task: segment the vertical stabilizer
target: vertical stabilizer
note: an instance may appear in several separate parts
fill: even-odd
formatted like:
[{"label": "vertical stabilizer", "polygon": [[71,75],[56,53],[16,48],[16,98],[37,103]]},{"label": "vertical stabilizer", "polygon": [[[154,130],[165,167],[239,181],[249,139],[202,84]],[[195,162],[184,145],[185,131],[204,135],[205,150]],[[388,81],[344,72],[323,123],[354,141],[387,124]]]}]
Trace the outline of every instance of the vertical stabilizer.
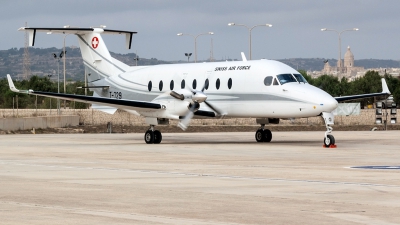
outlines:
[{"label": "vertical stabilizer", "polygon": [[23,27],[18,30],[23,31],[27,31],[29,35],[29,45],[34,47],[36,34],[38,32],[47,32],[47,34],[73,34],[77,35],[86,72],[88,76],[88,81],[92,82],[96,80],[126,72],[129,66],[120,62],[114,63],[114,60],[111,56],[100,34],[125,34],[127,48],[131,48],[132,35],[137,32],[105,29],[105,25],[100,28],[72,28],[68,27],[60,28],[45,28]]},{"label": "vertical stabilizer", "polygon": [[100,34],[104,31],[101,29],[92,31],[94,32],[82,34],[77,34],[83,60],[87,74],[91,74],[88,78],[89,82],[107,77],[125,72],[123,69],[117,66],[113,63],[113,59],[110,54]]}]

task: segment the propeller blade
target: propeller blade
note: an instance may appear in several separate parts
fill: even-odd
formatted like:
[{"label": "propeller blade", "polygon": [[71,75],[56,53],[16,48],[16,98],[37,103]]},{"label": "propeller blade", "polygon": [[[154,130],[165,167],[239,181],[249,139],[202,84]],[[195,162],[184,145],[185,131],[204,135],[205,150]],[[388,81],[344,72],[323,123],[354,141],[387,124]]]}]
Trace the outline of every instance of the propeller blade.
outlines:
[{"label": "propeller blade", "polygon": [[201,92],[204,92],[204,89],[207,88],[208,90],[209,82],[208,77],[205,81],[205,82],[201,90]]},{"label": "propeller blade", "polygon": [[176,93],[178,92],[172,91],[171,90],[170,95],[175,98],[180,100],[184,100],[184,96],[185,95],[181,94]]},{"label": "propeller blade", "polygon": [[191,111],[189,111],[185,116],[185,118],[181,120],[182,121],[178,124],[178,128],[179,126],[182,130],[186,130],[188,127],[192,118],[193,118],[194,113]]},{"label": "propeller blade", "polygon": [[196,104],[192,104],[192,105],[189,109],[189,111],[185,116],[180,122],[178,125],[182,130],[186,130],[188,127],[190,123],[190,122],[194,115],[194,111],[196,107]]},{"label": "propeller blade", "polygon": [[215,112],[220,115],[223,115],[221,112],[209,103],[206,101],[204,101],[205,104]]}]

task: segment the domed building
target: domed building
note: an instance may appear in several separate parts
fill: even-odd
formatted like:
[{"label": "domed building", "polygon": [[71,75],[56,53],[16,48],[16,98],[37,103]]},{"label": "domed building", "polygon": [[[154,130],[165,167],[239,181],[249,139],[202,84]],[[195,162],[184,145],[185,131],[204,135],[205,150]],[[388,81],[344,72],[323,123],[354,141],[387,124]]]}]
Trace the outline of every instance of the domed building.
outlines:
[{"label": "domed building", "polygon": [[354,56],[350,49],[350,46],[348,46],[347,50],[344,56],[344,62],[342,67],[340,69],[340,64],[338,60],[337,67],[334,67],[330,66],[328,62],[326,60],[323,71],[322,72],[326,74],[331,74],[337,76],[341,79],[342,77],[346,77],[350,80],[354,80],[357,75],[358,71],[359,72],[365,71],[363,67],[355,67],[354,64]]},{"label": "domed building", "polygon": [[354,56],[350,49],[350,46],[348,46],[347,50],[344,56],[344,67],[346,68],[353,67],[354,65]]}]

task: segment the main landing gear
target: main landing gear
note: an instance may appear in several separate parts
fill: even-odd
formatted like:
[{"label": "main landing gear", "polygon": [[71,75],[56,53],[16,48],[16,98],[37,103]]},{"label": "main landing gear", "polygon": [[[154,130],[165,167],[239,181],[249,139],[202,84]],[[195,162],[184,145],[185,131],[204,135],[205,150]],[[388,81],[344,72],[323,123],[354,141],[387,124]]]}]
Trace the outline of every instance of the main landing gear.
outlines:
[{"label": "main landing gear", "polygon": [[154,130],[154,125],[150,125],[150,126],[149,130],[146,131],[144,137],[144,141],[145,139],[146,144],[157,144],[161,143],[162,139],[162,135],[160,131],[158,130]]},{"label": "main landing gear", "polygon": [[272,139],[272,132],[268,129],[263,129],[265,128],[265,124],[261,124],[261,127],[257,130],[255,134],[255,138],[257,142],[270,142]]},{"label": "main landing gear", "polygon": [[331,133],[333,129],[330,125],[333,125],[334,123],[334,115],[331,113],[329,113],[323,112],[322,116],[324,120],[326,127],[327,131],[325,132],[324,143],[323,147],[330,148],[336,148],[335,141],[335,139],[333,135],[331,135]]}]

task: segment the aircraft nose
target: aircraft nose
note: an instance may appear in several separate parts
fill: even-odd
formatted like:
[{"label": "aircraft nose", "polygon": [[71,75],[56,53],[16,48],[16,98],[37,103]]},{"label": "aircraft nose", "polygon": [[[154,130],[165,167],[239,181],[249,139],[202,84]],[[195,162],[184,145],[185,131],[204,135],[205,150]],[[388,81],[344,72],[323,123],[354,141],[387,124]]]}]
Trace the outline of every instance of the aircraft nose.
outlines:
[{"label": "aircraft nose", "polygon": [[327,112],[331,112],[337,108],[338,104],[338,103],[335,98],[331,97],[330,98],[326,98],[326,99],[323,104],[323,106],[326,111]]}]

